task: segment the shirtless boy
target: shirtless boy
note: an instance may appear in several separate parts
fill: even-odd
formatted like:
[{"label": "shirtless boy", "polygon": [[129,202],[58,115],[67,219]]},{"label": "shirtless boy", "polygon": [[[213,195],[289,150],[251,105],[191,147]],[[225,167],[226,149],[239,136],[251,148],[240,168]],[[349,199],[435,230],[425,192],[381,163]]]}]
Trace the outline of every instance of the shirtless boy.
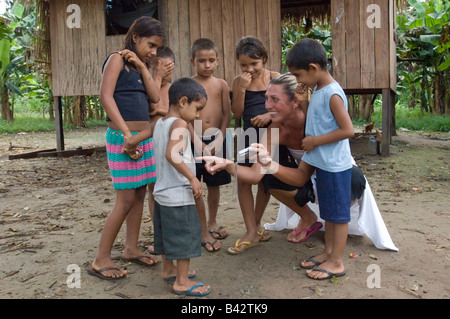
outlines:
[{"label": "shirtless boy", "polygon": [[[218,78],[213,75],[219,60],[216,46],[210,39],[202,38],[194,42],[191,49],[191,63],[195,70],[195,75],[192,77],[201,84],[205,89],[208,96],[208,100],[206,105],[200,113],[200,119],[196,121],[191,133],[195,133],[192,138],[194,145],[196,154],[214,155],[224,157],[226,157],[225,150],[225,142],[226,130],[229,126],[231,119],[231,105],[229,91],[229,87],[226,81]],[[216,218],[219,204],[220,194],[220,190],[219,186],[232,182],[229,173],[212,175],[208,173],[204,167],[204,163],[197,163],[197,177],[200,181],[203,175],[203,180],[207,186],[207,197],[209,217],[206,222],[206,214],[205,205],[201,197],[196,204],[202,222],[207,227],[202,227],[202,244],[208,251],[213,252],[219,250],[222,244],[216,240],[225,238],[229,235],[222,226],[218,226]]]}]

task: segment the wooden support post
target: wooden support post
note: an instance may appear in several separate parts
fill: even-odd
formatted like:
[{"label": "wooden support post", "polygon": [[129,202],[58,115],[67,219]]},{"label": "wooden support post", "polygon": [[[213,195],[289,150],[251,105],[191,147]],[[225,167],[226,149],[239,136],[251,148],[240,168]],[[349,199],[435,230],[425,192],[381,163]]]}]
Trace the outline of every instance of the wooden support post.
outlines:
[{"label": "wooden support post", "polygon": [[391,121],[391,144],[392,142],[392,136],[397,136],[396,129],[396,118],[395,120],[396,112],[395,107],[396,101],[395,99],[396,93],[395,91],[391,89],[390,91],[391,113],[390,111]]},{"label": "wooden support post", "polygon": [[381,153],[382,156],[390,156],[390,145],[392,141],[392,121],[393,113],[395,117],[394,92],[390,89],[382,89],[382,130]]},{"label": "wooden support post", "polygon": [[57,147],[57,151],[63,151],[64,149],[64,139],[63,124],[62,105],[62,101],[61,96],[56,96],[54,97],[55,121],[56,133]]}]

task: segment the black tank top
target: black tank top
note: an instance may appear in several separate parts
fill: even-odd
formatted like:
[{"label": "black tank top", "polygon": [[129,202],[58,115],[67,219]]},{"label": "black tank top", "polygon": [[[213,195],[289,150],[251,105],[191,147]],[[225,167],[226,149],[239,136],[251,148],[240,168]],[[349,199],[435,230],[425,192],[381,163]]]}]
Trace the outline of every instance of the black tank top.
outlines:
[{"label": "black tank top", "polygon": [[[256,116],[267,113],[267,109],[265,108],[266,98],[265,99],[266,90],[260,91],[252,91],[246,90],[244,100],[243,123],[244,130],[248,128],[253,126],[251,123],[251,119]],[[272,74],[270,74],[270,80],[272,80]],[[267,126],[265,127],[269,127],[270,122],[269,122]]]},{"label": "black tank top", "polygon": [[[113,96],[121,115],[125,121],[150,121],[149,110],[149,103],[147,94],[141,74],[133,69],[131,65],[124,58],[124,64],[122,69],[119,74]],[[102,68],[103,69],[106,62],[111,55],[109,55]],[[109,117],[106,117],[106,121],[110,121]],[[126,67],[126,66],[128,66],[128,71]]]},{"label": "black tank top", "polygon": [[251,120],[255,116],[267,113],[265,106],[265,95],[266,91],[248,91],[248,89],[245,93],[244,105],[243,118],[243,128],[246,129],[252,127]]}]

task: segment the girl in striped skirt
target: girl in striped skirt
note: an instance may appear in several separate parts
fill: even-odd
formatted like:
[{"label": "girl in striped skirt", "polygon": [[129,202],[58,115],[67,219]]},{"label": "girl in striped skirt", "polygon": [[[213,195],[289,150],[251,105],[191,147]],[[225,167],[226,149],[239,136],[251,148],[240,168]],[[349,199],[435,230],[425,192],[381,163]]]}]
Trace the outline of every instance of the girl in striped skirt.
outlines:
[{"label": "girl in striped skirt", "polygon": [[107,114],[108,128],[106,134],[106,146],[108,163],[116,196],[115,204],[105,223],[102,234],[97,255],[87,272],[103,279],[118,279],[126,277],[127,271],[118,267],[111,259],[111,248],[125,218],[127,222],[126,241],[123,258],[149,266],[156,264],[158,260],[153,256],[142,253],[137,246],[146,190],[146,185],[156,181],[155,163],[151,138],[141,142],[135,150],[123,149],[124,142],[133,135],[149,127],[149,103],[155,103],[159,101],[159,90],[162,77],[173,69],[173,64],[158,67],[157,73],[153,77],[149,71],[150,59],[156,55],[156,49],[163,44],[165,37],[161,22],[149,17],[141,17],[136,20],[130,28],[123,43],[122,50],[111,54],[104,63],[100,97],[101,102]]}]

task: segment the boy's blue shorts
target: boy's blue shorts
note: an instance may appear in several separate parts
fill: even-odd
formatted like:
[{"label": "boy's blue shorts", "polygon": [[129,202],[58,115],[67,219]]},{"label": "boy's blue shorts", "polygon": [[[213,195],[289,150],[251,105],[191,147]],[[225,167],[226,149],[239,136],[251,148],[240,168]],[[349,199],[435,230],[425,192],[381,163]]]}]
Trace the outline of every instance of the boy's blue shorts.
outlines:
[{"label": "boy's blue shorts", "polygon": [[316,168],[316,181],[320,215],[321,218],[326,221],[336,223],[346,223],[350,222],[351,187],[352,169],[349,169],[345,171],[335,173],[326,171]]}]

